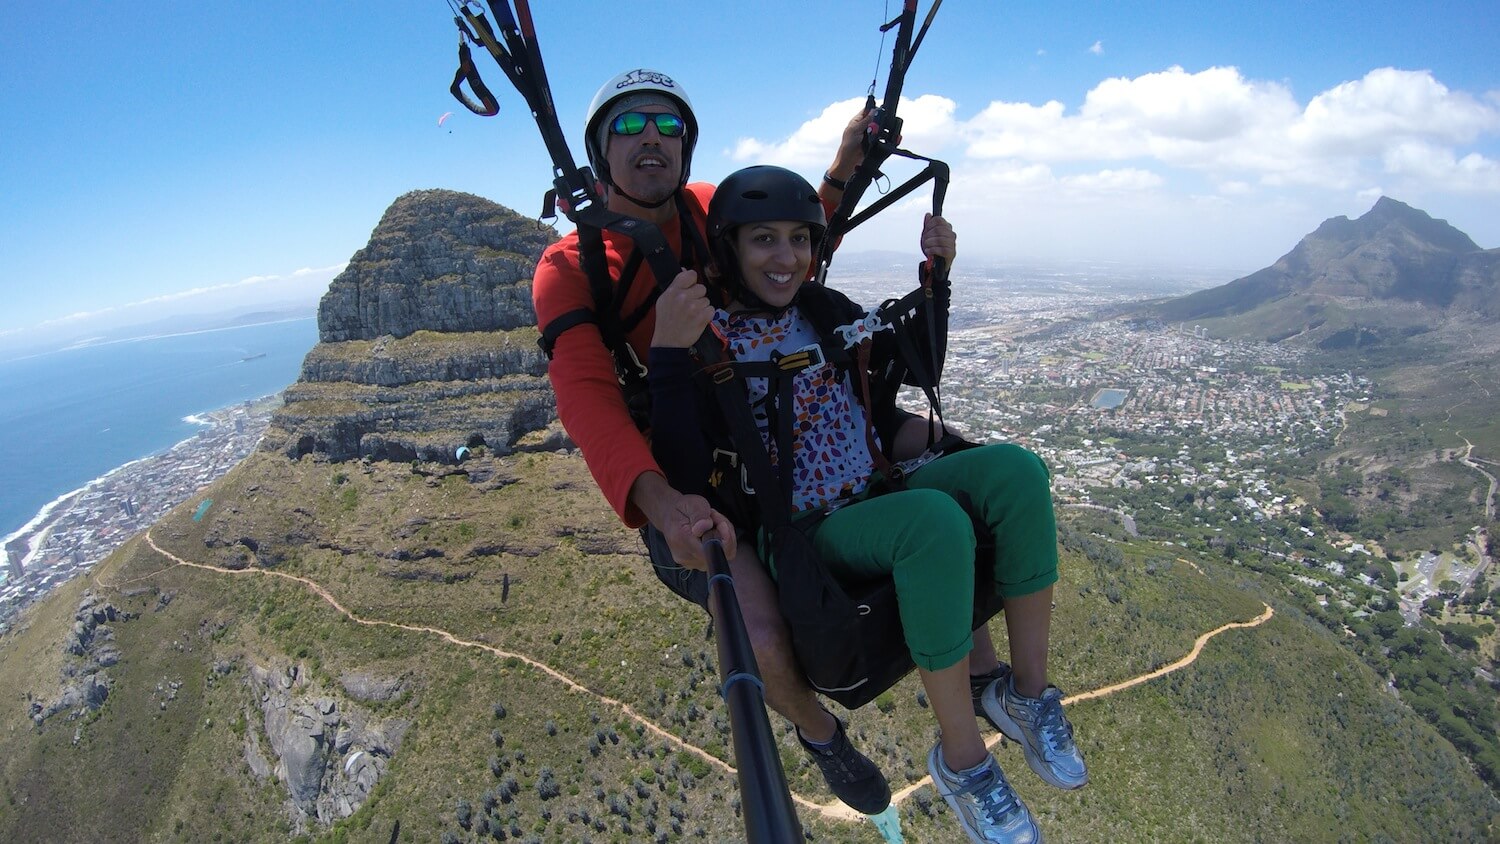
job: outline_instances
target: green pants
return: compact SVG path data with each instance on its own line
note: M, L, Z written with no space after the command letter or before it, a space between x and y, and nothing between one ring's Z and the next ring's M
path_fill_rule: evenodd
M894 578L906 641L915 664L933 672L954 664L972 649L972 610L974 599L974 564L991 564L995 586L1003 598L1023 597L1057 582L1057 541L1048 470L1039 455L1014 444L995 444L953 453L921 467L908 478L908 488L847 505L829 514L814 531L814 546L832 572L847 583L889 574ZM975 561L976 540L971 520L949 493L966 492L976 508L976 516L992 530L996 542L993 561Z

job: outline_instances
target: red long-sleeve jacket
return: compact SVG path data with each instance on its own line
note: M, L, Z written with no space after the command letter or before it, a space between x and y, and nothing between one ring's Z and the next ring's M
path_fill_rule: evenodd
M628 526L639 527L646 522L644 514L628 500L632 484L645 472L662 472L652 455L648 439L637 430L628 413L615 372L613 359L594 323L582 323L558 335L548 372L556 397L559 416L570 437L580 447L587 465L608 502ZM581 309L595 310L589 282L579 263L579 240L575 231L546 249L534 273L532 296L539 326L544 328L559 316ZM626 236L603 232L610 277L618 279L634 244ZM705 229L706 210L715 188L706 182L686 186L687 204L700 235ZM630 314L640 307L656 284L649 267L643 262L631 286L621 313ZM654 307L626 338L640 361L647 362L655 321ZM683 255L680 224L662 225L661 231L675 255Z

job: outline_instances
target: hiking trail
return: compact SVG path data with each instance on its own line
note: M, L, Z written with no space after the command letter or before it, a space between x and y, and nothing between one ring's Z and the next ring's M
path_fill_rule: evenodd
M145 541L155 552L172 561L173 565L118 584L110 584L95 576L95 582L110 589L156 576L171 568L182 566L234 576L252 575L274 577L303 584L342 615L359 625L391 628L432 635L452 645L485 651L501 658L518 660L562 684L569 692L587 694L616 709L660 739L696 756L731 777L738 773L733 766L700 748L686 742L636 711L629 704L591 689L556 669L524 654L508 651L485 643L462 638L439 628L360 617L345 607L322 585L308 578L284 572L256 568L232 569L186 560L160 547L148 529L144 536ZM1189 666L1198 659L1208 641L1229 630L1257 627L1269 620L1275 612L1266 603L1263 613L1251 621L1227 623L1199 636L1190 652L1182 658L1147 673L1104 687L1067 696L1063 700L1064 705L1100 698L1137 686ZM816 812L827 820L862 821L864 816L836 799L828 803L820 804L793 792L793 799L801 808ZM897 805L922 787L932 785L929 775L893 792L892 803ZM1006 739L997 733L986 741L987 747L992 748ZM1181 560L1201 574L1202 570L1189 561Z

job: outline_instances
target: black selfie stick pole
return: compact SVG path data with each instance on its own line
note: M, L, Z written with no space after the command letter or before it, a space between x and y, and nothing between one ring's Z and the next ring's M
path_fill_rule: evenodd
M721 694L728 708L745 823L746 840L752 844L802 841L802 835L764 704L764 689L738 604L728 563L719 539L710 539L704 543L704 552L709 562L710 604L714 621L721 678Z

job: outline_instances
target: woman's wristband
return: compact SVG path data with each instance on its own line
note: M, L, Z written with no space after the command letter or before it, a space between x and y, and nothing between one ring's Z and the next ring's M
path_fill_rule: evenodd
M847 181L834 178L829 171L825 171L823 178L823 182L836 189L842 191L847 189Z

